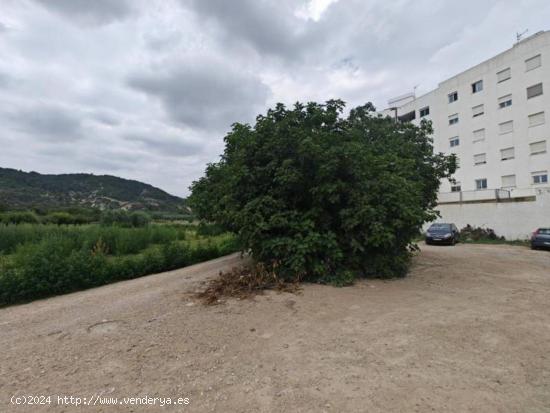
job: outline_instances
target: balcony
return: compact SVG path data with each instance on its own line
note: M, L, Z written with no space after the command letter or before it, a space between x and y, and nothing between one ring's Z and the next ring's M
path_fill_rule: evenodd
M453 192L440 192L438 195L438 205L451 204L483 203L492 202L516 202L535 201L537 193L534 188L511 188L509 189L493 189Z

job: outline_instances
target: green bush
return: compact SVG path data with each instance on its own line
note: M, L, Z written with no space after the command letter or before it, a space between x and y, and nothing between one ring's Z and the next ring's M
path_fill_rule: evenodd
M221 226L220 225L201 222L197 227L196 231L197 235L204 236L215 236L220 235L227 231Z
M32 211L16 211L0 213L0 223L9 224L23 224L27 223L34 224L41 223L46 224L69 225L78 225L87 224L99 221L99 214L97 210L91 209L69 208L65 210L51 211L41 210L40 208L36 208Z
M44 216L40 221L45 224L68 225L81 225L86 224L92 222L92 218L84 215L72 214L68 212L51 212Z
M172 222L176 221L185 222L193 222L196 218L192 214L172 213L153 211L150 212L152 218L156 221L165 221Z
M90 251L80 250L74 250L70 240L62 237L51 237L34 244L28 244L18 248L13 259L13 264L0 275L0 304L7 304L18 301L33 299L69 292L103 284L106 279L106 272L107 260L102 254L94 254Z
M43 223L49 223L59 225L65 224L63 225L73 224L75 223L72 215L68 213L64 212L56 212L48 214L46 217L45 216L42 220Z
M257 117L255 126L236 124L225 138L226 147L220 162L208 165L204 177L192 184L189 204L200 219L219 225L225 230L236 233L244 250L250 251L256 260L275 271L282 279L307 280L345 284L357 276L402 276L406 274L414 241L424 222L432 221L437 215L435 208L440 180L451 176L456 167L456 158L433 153L431 125L424 120L419 127L409 123L397 123L392 118L375 115L372 104L352 109L348 117L343 118L344 102L331 100L324 105L314 103L298 104L291 111L281 104Z
M139 252L153 244L162 244L172 241L185 239L185 230L176 226L160 225L151 225L143 227L133 228L114 226L84 225L76 226L47 224L41 225L20 224L16 225L0 225L0 252L5 254L13 252L17 246L33 242L37 242L45 238L53 236L63 236L68 239L72 240L75 249L84 248L91 249L100 241L105 244L107 253L116 255L131 254Z
M15 212L7 212L0 215L0 222L4 224L19 224L26 223L35 224L40 222L39 217L35 213L28 211L19 211Z
M183 238L183 232L170 226L156 225L140 228L101 227L96 225L85 226L31 225L9 225L0 227L0 246L5 234L9 233L13 243L3 246L11 250L10 256L0 255L0 305L3 305L80 290L120 280L130 279L149 274L178 268L231 253L238 249L233 237L229 235L220 236L212 240L201 240L192 248Z
M162 246L162 252L164 260L166 270L176 269L191 264L191 252L190 248L186 245L179 242L170 242Z
M468 224L460 230L460 236L462 241L465 242L473 241L478 242L489 241L487 242L496 241L505 241L505 238L502 236L498 236L493 229L489 228L474 227Z
M102 225L116 225L124 227L143 227L148 225L151 221L151 217L147 213L140 211L130 212L123 210L108 210L103 212L100 221Z
M24 224L17 225L13 224L0 224L0 254L8 254L14 251L17 246L27 243L36 242L44 237L44 232L42 226L38 225Z

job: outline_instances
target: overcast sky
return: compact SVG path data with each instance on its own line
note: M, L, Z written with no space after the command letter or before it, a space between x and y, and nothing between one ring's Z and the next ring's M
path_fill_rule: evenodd
M0 166L49 173L87 172L114 175L147 182L178 195L187 195L189 183L201 176L207 162L215 161L223 150L223 137L233 122L249 122L277 102L320 101L341 97L351 107L371 101L382 110L389 98L412 91L417 84L418 95L431 90L439 82L506 49L513 45L516 32L528 29L530 34L550 28L550 1L546 0L272 0L0 0Z

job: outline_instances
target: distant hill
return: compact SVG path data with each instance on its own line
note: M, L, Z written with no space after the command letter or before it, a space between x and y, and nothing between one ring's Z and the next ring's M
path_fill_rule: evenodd
M5 168L0 168L0 205L9 209L23 209L36 208L51 209L71 207L87 207L135 210L186 212L185 200L150 185L138 181L130 180L108 175L79 174L70 174L50 175Z

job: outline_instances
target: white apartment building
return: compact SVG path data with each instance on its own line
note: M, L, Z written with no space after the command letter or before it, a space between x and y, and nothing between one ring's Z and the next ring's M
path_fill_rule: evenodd
M455 76L440 83L436 89L420 97L410 94L391 100L384 114L417 124L423 119L431 119L434 130L434 152L455 153L459 162L459 168L455 174L456 183L452 184L447 180L441 184L439 202L442 212L445 205L461 204L461 218L473 210L464 211L463 207L469 203L480 203L508 201L536 201L537 196L550 195L550 31L543 31L518 42L510 49ZM536 222L550 227L550 204L542 208L549 216L539 218Z

